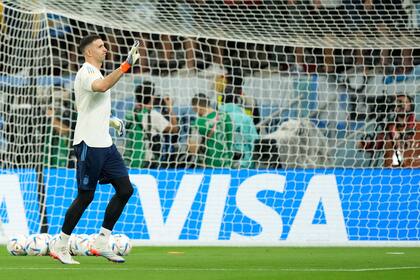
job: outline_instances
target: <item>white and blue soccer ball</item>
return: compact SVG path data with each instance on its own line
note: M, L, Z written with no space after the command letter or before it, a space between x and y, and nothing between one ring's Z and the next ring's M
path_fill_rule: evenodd
M48 246L49 240L48 236L41 234L31 234L27 239L25 245L25 250L27 254L27 255L34 256L43 256L47 255L48 251Z
M48 253L51 252L53 247L55 246L56 242L60 240L61 238L60 234L55 234L57 235L52 236L49 241L48 244ZM72 237L71 236L67 245L67 248L71 254L70 249L70 242Z
M9 253L10 254L14 256L22 256L27 255L27 253L25 249L25 245L26 243L27 237L23 235L18 235L10 237L7 243L7 250Z
M40 234L39 234L41 238L45 240L47 244L47 251L46 255L48 255L49 251L49 244L53 236L50 234L46 233L42 233Z
M69 249L71 254L75 256L88 256L92 255L90 252L90 236L86 234L81 234L79 235L71 235L69 242Z
M79 236L75 234L71 234L71 235L69 239L69 253L74 256L75 254L72 252L77 250L77 245L76 240L78 237Z
M51 248L55 246L55 244L60 237L60 236L61 235L57 234L53 236L52 236L49 241L48 246L48 252L51 252Z
M132 246L131 242L128 236L124 234L114 234L110 240L111 246L112 251L116 254L121 256L125 256L129 254L131 252Z

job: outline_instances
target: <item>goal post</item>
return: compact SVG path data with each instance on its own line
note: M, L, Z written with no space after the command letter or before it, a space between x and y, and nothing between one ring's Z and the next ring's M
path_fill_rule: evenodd
M0 226L5 234L59 233L67 209L77 192L75 177L76 160L71 146L77 115L72 84L83 59L77 49L80 38L94 32L102 37L108 51L102 70L105 75L118 67L135 40L140 40L140 61L112 89L112 114L126 121L127 134L122 138L110 131L115 144L126 161L135 191L114 231L126 234L138 244L275 246L282 245L360 245L401 246L419 245L419 202L420 126L417 122L420 64L418 8L414 0L386 5L352 5L347 1L262 1L154 1L2 0L1 5L0 50ZM94 200L77 226L75 233L95 233L101 225L105 207L113 193L111 185L98 185ZM152 124L147 108L150 95L154 95L153 106L163 117L162 124ZM197 115L198 104L214 114L214 129L209 129L211 114Z

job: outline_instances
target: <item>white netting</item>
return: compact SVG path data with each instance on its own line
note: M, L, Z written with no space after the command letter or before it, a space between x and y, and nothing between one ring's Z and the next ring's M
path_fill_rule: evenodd
M227 39L251 42L318 47L332 46L340 48L344 47L418 47L419 33L412 27L418 27L417 0L399 1L368 1L365 5L360 1L322 0L318 1L306 0L282 0L232 1L215 0L195 1L170 0L160 1L121 1L117 3L113 1L60 1L9 1L18 6L30 10L46 10L73 18L81 19L98 25L136 31L193 36ZM327 42L324 37L338 37Z
M418 140L416 121L419 65L419 3L413 0L403 1L333 1L133 1L3 1L1 23L0 176L0 186L3 174L18 174L30 233L48 230L52 235L59 231L65 211L77 191L75 183L75 161L71 145L76 117L73 87L74 77L83 60L77 49L80 39L91 32L101 35L109 51L102 70L106 74L120 65L134 40L140 40L141 61L112 88L112 110L114 115L127 121L127 136L120 138L114 135L114 141L126 160L138 190L115 229L135 239L155 241L198 240L205 242L246 239L272 242L277 240L335 242L350 240L418 240L417 171L409 168L419 166ZM111 195L108 187L101 186L93 203L79 225L76 233L92 233L100 226L105 205ZM10 224L11 204L4 192L5 204L0 195L0 216L4 224ZM153 119L146 109L149 92L154 92L154 107L163 117ZM305 224L300 208L308 210L312 224ZM305 238L302 228L314 232ZM315 230L312 225L326 225L323 229ZM323 194L315 188L325 185ZM410 167L406 169L388 170L393 167ZM11 226L6 231L20 231Z

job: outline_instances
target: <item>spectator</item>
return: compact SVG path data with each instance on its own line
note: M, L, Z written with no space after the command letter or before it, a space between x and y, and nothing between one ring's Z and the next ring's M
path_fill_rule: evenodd
M212 74L223 74L225 71L222 65L222 55L223 41L217 40L205 40L179 36L172 36L165 34L150 34L142 33L140 42L141 61L140 61L142 73L150 72L153 74L161 74L176 71L181 74L188 74L193 73L201 69L205 69L202 74L206 76ZM207 65L205 60L207 52L211 53L211 63ZM180 48L185 53L181 59L177 54ZM204 51L208 49L211 51Z
M378 31L386 33L392 32L398 35L402 30L406 30L408 22L408 18L406 13L403 7L403 0L368 0L364 2L366 10L367 8L371 16Z
M252 117L246 114L244 108L240 105L242 101L239 95L232 91L229 92L229 88L227 93L226 91L222 98L222 103L218 108L220 113L225 113L229 115L232 121L233 133L232 149L233 153L233 167L238 168L254 168L254 163L252 160L255 140L258 140L258 134L254 123Z
M414 144L420 136L416 131L420 131L420 124L415 122L415 105L412 97L404 94L398 94L397 96L385 99L386 113L376 120L377 124L374 132L365 136L359 144L360 148L371 154L372 159L376 159L377 153L383 154L384 167L416 167L420 166L420 161L413 156L418 155L420 151Z
M157 97L154 94L154 83L146 81L141 85L137 86L135 90L136 102L134 111L126 116L127 142L124 157L127 163L130 168L155 168L162 167L161 163L163 144L163 137L165 133L177 133L179 129L176 116L173 114L171 98L167 97L163 98L162 101L166 107L169 120L167 120L163 114L154 109L155 101Z
M53 60L54 64L54 69L53 73L58 76L67 75L71 72L77 72L78 68L77 63L77 53L76 48L75 37L73 33L73 28L71 24L72 20L63 16L58 15L50 13L47 14L49 32L50 34L52 49L54 56L60 59Z
M410 28L412 28L416 29L420 28L420 1L416 0L405 0L403 5L408 16L408 24Z
M396 76L403 76L410 73L414 68L414 62L413 49L395 49L394 50L384 49L381 50L380 66L382 66L384 71L384 75L390 75L389 80L385 80L385 83L389 83L389 81L393 81Z
M48 122L46 134L45 156L44 163L50 167L54 167L75 168L75 160L71 146L72 133L74 129L74 122L76 119L75 109L74 109L71 101L72 99L70 92L61 88L55 88L53 91L54 98L51 107L47 108L46 115L50 120Z
M183 47L186 53L186 62L184 68L179 71L181 73L188 73L200 70L203 70L196 74L206 77L213 77L219 74L225 74L226 72L223 59L226 46L226 42L223 40L203 38L194 38L190 37L183 40ZM182 3L178 3L177 9L183 20L183 24L186 29L193 29L197 26L203 25L214 32L219 33L221 23L217 14L218 9L215 5L214 1L204 0L188 0Z
M244 109L246 114L250 116L253 120L255 125L259 123L261 119L261 113L256 99L246 94L243 89L244 80L243 77L243 71L238 67L233 67L228 70L228 74L226 76L226 86L222 92L233 92L242 99L242 105Z
M334 34L343 33L342 29L343 23L340 15L342 0L283 0L281 6L288 18L286 23L289 27L298 32L310 32L315 34L315 36L325 36L325 40L335 40ZM298 46L289 51L292 55L288 55L288 62L293 62L288 66L291 73L306 73L319 72L330 73L335 72L334 59L334 50L330 48L306 48Z
M369 32L376 35L378 31L383 33L394 32L397 34L407 26L407 16L403 8L401 0L343 0L345 14L345 18L350 31L363 32Z
M4 121L2 115L0 115L0 154L6 151L7 142L6 141L4 138L3 134L4 126Z
M140 44L140 56L141 54L140 64L142 73L150 72L154 75L164 75L183 67L188 72L194 70L195 65L194 56L194 51L192 47L192 39L185 37L167 34L149 33L142 33L134 32L131 37L139 38ZM188 10L180 10L179 7L189 7L188 3L177 3L181 1L171 1L164 0L160 1L143 1L134 5L129 12L129 17L133 19L138 19L143 23L152 25L159 21L170 24L173 24L172 18L178 18L184 15L189 14ZM184 60L178 59L182 48L184 52Z
M157 67L158 75L161 72L158 71L164 70L168 71L177 68L178 66L175 55L174 44L177 37L164 34L155 34L141 33L140 47L141 59L140 63L142 72L154 71L151 73L155 73L154 67ZM152 57L155 57L156 59L155 63L152 62ZM151 54L153 50L155 53Z
M198 117L193 125L192 132L189 141L189 153L196 155L200 154L204 155L204 160L198 159L197 165L204 163L204 167L231 167L233 155L232 150L232 133L233 135L232 121L229 114L218 112L211 107L210 101L205 94L200 93L193 97L192 102L193 110L197 113Z
M196 61L195 64L197 69L202 71L198 73L199 76L208 77L213 77L217 75L226 74L226 70L224 64L224 52L226 48L226 43L224 40L216 39L209 39L199 38L197 39L191 39L189 43L190 43L190 48L192 51L192 58ZM200 62L200 61L202 61L202 66Z

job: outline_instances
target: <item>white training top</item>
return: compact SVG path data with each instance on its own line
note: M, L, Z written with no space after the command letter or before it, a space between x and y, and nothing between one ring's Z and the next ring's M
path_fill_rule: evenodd
M74 84L75 92L77 114L78 112L73 145L76 145L83 141L90 147L110 147L112 144L112 139L109 133L109 122L111 111L111 103L110 90L103 92L94 92L92 89L92 83L96 80L104 78L99 69L88 63L86 61L77 73Z

